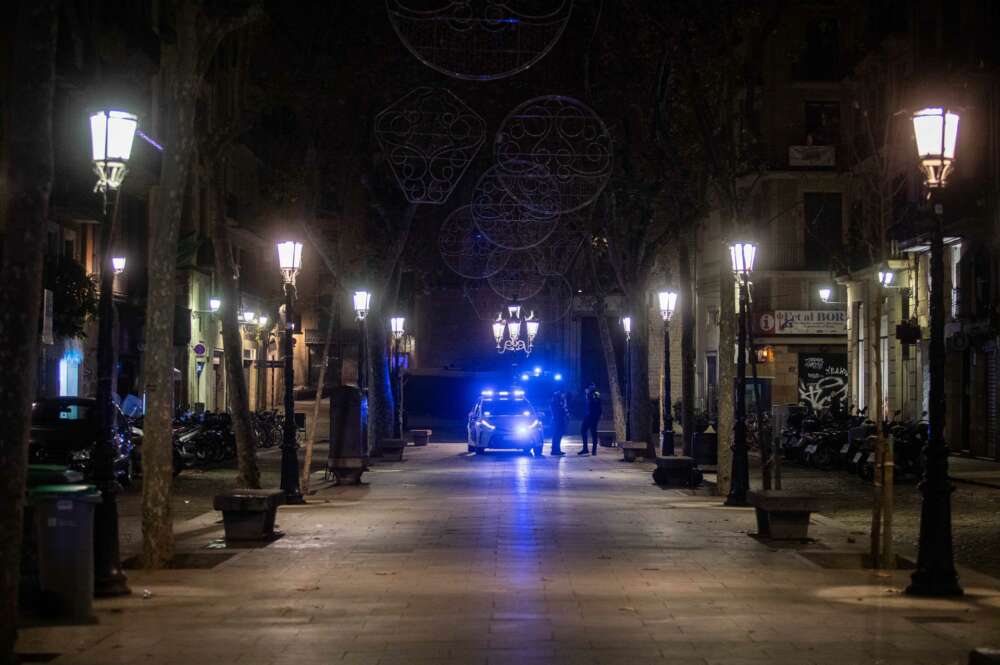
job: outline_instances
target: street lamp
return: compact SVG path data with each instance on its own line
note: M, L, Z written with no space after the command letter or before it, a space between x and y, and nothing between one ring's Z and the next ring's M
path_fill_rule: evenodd
M217 297L211 297L209 300L209 307L210 311L214 313L219 311L221 307L221 299Z
M285 327L283 339L284 369L284 408L283 439L281 447L281 488L286 494L286 503L293 504L305 503L299 488L299 468L297 449L294 397L293 336L294 326L293 307L295 296L295 284L297 275L301 267L302 253L302 243L291 241L277 243L279 266L283 280L285 299ZM251 321L255 314L250 312ZM246 312L243 320L247 320Z
M832 295L832 289L828 287L820 287L818 290L821 301L825 303L829 303Z
M112 261L113 271L115 275L123 273L125 269L126 265L126 257L122 256L115 256L110 260Z
M114 192L116 205L126 173L137 123L137 116L121 110L103 110L90 115L93 167L98 179L94 191L101 195L101 249L103 253L99 285L97 376L98 433L93 452L94 478L103 499L95 509L94 559L96 596L114 596L131 593L121 567L119 541L117 497L118 486L114 471L116 414L113 402L112 387L116 363L113 339L114 306L113 297L113 282L118 267L112 254L112 243L116 235L116 215L111 214L109 192Z
M945 401L944 379L945 363L944 328L945 311L944 288L943 208L936 199L937 192L946 187L956 154L959 123L959 114L945 107L928 107L914 113L912 119L919 163L924 173L924 183L933 212L930 266L930 313L931 323L929 349L929 435L924 450L924 475L920 485L922 500L917 567L906 590L907 594L923 596L949 596L962 594L954 562L952 535L950 497L954 487L948 476L948 447L944 439Z
M665 456L672 456L674 451L670 361L670 323L675 311L678 294L671 290L659 292L658 297L661 316L663 320L663 342L664 346L663 359L663 401L662 408L663 430L661 434L661 454Z
M895 277L895 273L887 268L883 268L877 272L877 277L879 285L884 288L888 288L893 285Z
M739 323L737 347L737 389L735 409L734 437L730 491L725 502L727 506L747 506L747 494L749 490L749 464L746 437L746 350L748 333L747 324L747 308L749 297L749 277L753 269L758 248L753 242L733 242L730 246L731 267L736 276L739 295Z
M626 441L631 441L631 371L630 340L632 329L632 317L626 316L621 319L621 323L625 334L625 384L624 388L625 398L625 435Z
M243 312L242 316L243 322L248 324L252 324L256 321L256 316L254 312L249 310Z
M390 323L393 340L393 364L395 372L395 383L397 387L397 397L395 405L396 410L394 421L395 438L401 438L403 430L403 376L401 364L401 344L405 334L405 318L401 316L397 316L390 319Z
M366 387L366 348L367 344L366 333L366 318L370 310L372 296L370 292L363 290L357 290L353 295L353 304L359 326L358 363L358 368L357 372L359 389L364 390Z
M498 353L523 351L528 357L533 349L533 342L540 329L540 323L534 316L533 310L526 316L522 316L520 305L515 304L507 306L508 315L505 319L502 312L498 313L497 317L491 325ZM522 337L522 326L527 337Z

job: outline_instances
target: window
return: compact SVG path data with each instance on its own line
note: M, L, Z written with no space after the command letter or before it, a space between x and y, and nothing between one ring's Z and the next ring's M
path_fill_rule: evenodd
M841 253L842 219L842 195L838 192L806 192L803 196L803 202L805 233L805 250L806 268L813 270L830 270L832 257Z
M830 16L814 17L807 20L803 36L803 46L796 63L796 77L800 80L823 81L837 80L840 76L841 67L840 62L840 27L838 18Z
M805 114L805 145L832 146L839 144L840 130L840 106L838 102L822 101L807 101L804 106Z

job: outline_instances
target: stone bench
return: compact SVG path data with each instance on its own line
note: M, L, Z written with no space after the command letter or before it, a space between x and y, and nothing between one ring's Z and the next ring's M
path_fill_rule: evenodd
M616 439L616 431L604 431L598 431L598 442L603 447L614 447Z
M624 441L619 444L623 454L623 460L627 462L633 462L639 457L644 457L647 453L647 443L642 441Z
M403 461L403 452L405 447L405 443L403 439L383 439L380 444L381 456L384 461Z
M276 509L285 503L286 493L279 489L258 490L252 489L235 489L214 497L213 504L215 510L222 511L226 539L239 541L258 540L266 540L275 537L274 528Z
M990 647L981 647L970 652L969 659L969 665L1000 665L1000 648Z
M429 442L430 437L432 434L432 430L428 429L411 429L410 433L415 447L419 447L426 446Z
M811 513L819 510L819 499L813 495L793 490L761 490L749 492L748 498L751 505L755 507L758 529L758 535L777 540L807 540Z
M693 458L685 456L668 456L656 458L657 467L652 475L654 481L657 485L667 487L685 487L692 488L697 487L703 482L703 474L696 466Z

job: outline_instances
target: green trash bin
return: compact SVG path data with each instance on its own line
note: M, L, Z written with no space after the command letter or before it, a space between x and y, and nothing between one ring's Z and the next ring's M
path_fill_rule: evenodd
M39 611L48 616L89 621L92 615L92 602L94 591L94 560L93 543L95 506L101 499L94 485L79 484L50 484L33 487L28 494L34 513L34 523L38 553Z
M61 465L41 464L32 464L28 465L27 484L29 489L42 485L69 484L77 484L82 483L84 477L82 473Z

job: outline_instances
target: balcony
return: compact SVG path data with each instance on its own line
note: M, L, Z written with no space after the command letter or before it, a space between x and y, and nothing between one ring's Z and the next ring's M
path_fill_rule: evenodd
M788 163L790 167L803 168L832 168L836 166L836 150L834 146L826 145L791 145L788 150Z
M801 243L783 242L762 243L758 252L757 265L755 269L764 270L802 270L805 266L805 252Z

